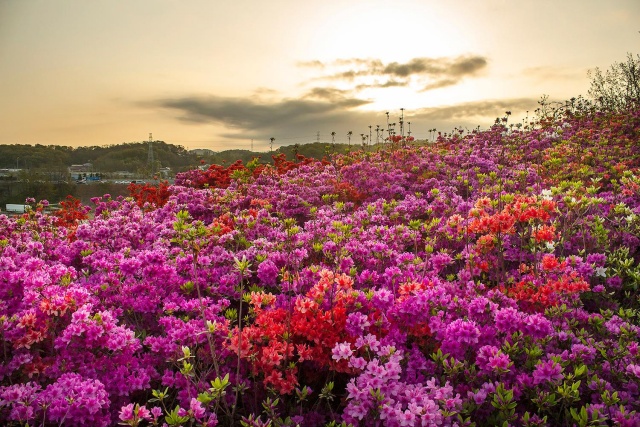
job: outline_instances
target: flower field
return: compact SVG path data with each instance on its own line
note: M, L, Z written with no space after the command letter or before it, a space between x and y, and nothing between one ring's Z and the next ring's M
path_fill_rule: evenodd
M0 219L0 424L12 426L109 426L113 425L226 426L581 426L640 426L640 296L640 110L623 113L582 113L567 111L556 119L544 119L522 129L497 124L489 130L443 136L424 146L410 146L399 140L373 152L357 152L320 161L277 157L273 166L252 162L183 173L174 186L132 187L132 197L113 200L106 194L89 209L70 199L56 215L44 214L42 201L21 217Z

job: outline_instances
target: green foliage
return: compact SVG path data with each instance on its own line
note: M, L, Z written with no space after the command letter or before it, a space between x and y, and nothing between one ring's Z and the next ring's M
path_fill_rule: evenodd
M181 425L187 422L188 422L190 417L186 416L182 416L178 415L180 408L179 406L176 406L172 411L167 413L165 419L166 423L170 426L176 426Z
M0 168L11 168L28 169L34 171L45 171L66 170L69 165L76 164L92 163L95 169L103 172L113 172L123 170L134 172L139 169L147 167L148 155L148 142L135 142L105 146L74 147L39 144L33 145L20 144L0 145ZM160 165L170 167L175 171L185 170L195 165L198 161L198 156L187 151L184 147L166 143L162 141L153 141L154 157Z

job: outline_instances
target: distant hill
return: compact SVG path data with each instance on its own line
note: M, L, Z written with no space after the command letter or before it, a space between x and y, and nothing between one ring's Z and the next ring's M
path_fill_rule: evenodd
M106 173L125 170L135 173L142 173L149 168L148 157L148 142L134 142L100 147L96 146L75 148L66 146L45 145L26 145L22 144L0 145L0 168L11 168L46 171L65 169L74 164L92 163L95 171ZM153 141L154 159L158 165L170 168L175 171L186 170L196 165L199 157L190 153L183 147L159 141Z
M132 142L107 146L71 147L67 146L14 144L10 145L0 145L0 169L20 169L35 172L58 172L62 175L70 165L92 163L94 171L106 174L119 171L128 171L142 176L149 173L148 152L148 142ZM208 164L230 164L240 159L245 163L258 156L264 164L272 162L271 156L283 153L290 159L294 159L297 154L312 158L319 159L334 153L345 153L351 150L361 150L363 146L354 144L350 147L346 144L317 143L297 144L280 147L272 152L261 152L237 149L226 150L217 152L205 149L188 151L185 147L166 143L162 141L153 141L153 150L155 167L170 167L173 173L184 171L196 167L203 161Z
M8 171L0 171L0 210L7 203L23 203L27 197L33 197L38 200L46 199L55 204L69 195L80 198L87 205L91 198L108 193L114 195L127 195L126 185L116 184L107 181L90 185L78 185L69 175L69 166L91 163L95 172L107 179L112 172L127 171L140 178L151 176L148 160L148 142L133 142L100 147L96 146L75 148L66 146L17 144L11 145L0 145L0 168ZM364 147L360 144L342 144L320 143L297 144L280 147L272 152L259 152L247 150L233 149L216 152L208 149L188 150L184 147L166 143L162 141L153 141L154 170L163 167L169 167L171 171L170 177L176 173L196 168L202 164L229 165L239 160L246 164L258 156L261 163L272 163L272 156L283 154L290 160L294 160L298 154L308 158L320 159L335 154L342 154L352 151L362 150L373 151L381 147Z

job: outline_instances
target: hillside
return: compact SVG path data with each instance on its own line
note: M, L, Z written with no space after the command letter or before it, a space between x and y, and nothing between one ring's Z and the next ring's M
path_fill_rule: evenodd
M91 163L95 172L99 172L104 178L110 178L114 172L129 172L138 178L151 178L148 156L148 142L120 144L106 147L82 147L76 148L60 146L28 145L0 145L0 169L20 169L17 173L13 171L0 175L0 209L7 204L22 204L27 197L33 197L39 200L44 199L57 203L69 195L79 198L85 203L89 203L91 198L107 193L115 195L127 195L126 186L105 182L88 186L79 186L69 177L68 168L72 165ZM166 177L171 178L177 173L196 168L202 164L230 165L239 160L246 164L257 158L264 163L273 163L272 156L283 154L290 159L294 159L298 153L308 158L321 159L332 154L346 153L352 150L362 150L362 147L350 147L345 144L333 144L316 143L278 147L273 153L257 152L234 149L226 150L203 156L187 150L183 147L165 143L161 141L153 141L155 169L168 166L171 170Z
M95 172L99 172L103 177L108 178L115 172L129 172L138 178L151 178L148 156L148 142L143 142L121 144L105 147L83 147L75 148L62 146L26 145L0 145L0 169L19 170L0 174L0 209L8 203L21 204L28 197L48 200L55 204L70 194L88 204L91 198L107 193L118 195L129 194L124 186L111 183L93 184L89 186L79 186L69 177L68 168L72 165L91 163ZM155 168L170 167L169 179L177 173L198 167L203 163L208 164L229 165L241 159L245 164L257 158L264 162L272 162L271 156L283 153L289 158L294 159L296 152L307 157L319 159L331 153L348 152L348 146L339 144L330 149L330 144L320 144L296 145L281 147L272 153L254 152L243 150L226 150L207 156L201 156L187 150L183 147L165 143L161 141L153 141Z
M144 142L127 143L103 147L83 147L75 148L63 146L25 145L16 144L10 145L0 145L0 168L16 168L40 171L64 170L73 164L92 163L97 171L105 172L128 171L136 173L148 169L148 143ZM177 171L184 170L197 163L197 156L189 154L186 148L154 140L154 157L161 166L169 167Z
M148 168L148 142L134 142L107 146L67 147L69 146L12 144L0 146L0 169L26 169L40 171L63 171L73 164L92 163L95 170L104 173L123 171L144 174ZM320 159L331 154L349 152L349 147L345 144L315 143L278 147L273 153L234 149L220 151L208 156L197 155L184 147L166 143L162 141L153 141L154 159L159 167L170 167L175 173L197 166L204 159L206 163L229 164L241 159L245 164L257 156L269 163L271 154L285 153L289 158L294 158L296 153L312 158ZM355 145L350 149L357 150L363 148Z
M4 349L0 380L0 419L8 425L141 425L146 422L173 425L292 425L319 426L520 425L524 426L633 425L640 424L640 298L640 109L605 113L568 107L520 129L509 127L507 115L489 130L443 136L431 144L415 147L400 141L374 151L335 155L325 160L276 158L275 164L237 162L178 174L175 185L139 186L132 198L101 197L85 208L70 200L56 215L47 215L35 200L31 211L16 219L0 216L0 262L4 267L0 289L0 342Z

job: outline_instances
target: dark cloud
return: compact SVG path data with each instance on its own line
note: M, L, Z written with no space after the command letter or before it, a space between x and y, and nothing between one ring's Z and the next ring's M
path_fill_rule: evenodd
M320 88L312 91L307 98L299 99L287 99L276 102L261 102L251 98L238 98L211 96L198 96L159 100L150 104L154 106L178 112L177 119L196 123L220 124L230 129L237 130L242 134L271 134L285 131L289 129L315 129L318 124L335 122L341 116L349 113L350 109L367 104L370 101L347 97L342 91Z
M460 57L454 60L449 66L446 70L446 74L454 76L459 76L472 75L479 71L487 66L487 59L483 57L477 56L471 56L467 57Z
M199 124L216 124L224 126L229 130L223 136L232 140L248 140L254 138L258 141L267 141L271 137L276 137L278 146L316 141L316 132L320 132L322 142L331 141L330 132L337 132L336 142L347 142L346 133L351 130L356 135L369 133L369 124L373 127L374 139L376 125L386 129L386 117L383 111L362 111L353 107L365 105L370 101L350 97L350 92L336 89L317 88L310 91L301 99L287 99L276 102L257 101L253 98L231 98L212 96L198 96L159 100L145 105L166 109L176 113L176 119L188 121ZM405 110L405 122L410 122L413 135L419 138L426 138L431 127L445 132L458 127L471 129L477 127L488 128L496 117L502 117L507 110L513 111L515 115L537 108L537 99L518 98L520 99L486 100L439 107ZM398 123L400 111L392 111L390 121Z
M436 58L417 57L405 62L397 62L383 63L380 59L353 58L336 60L328 64L323 64L319 61L310 61L303 64L313 64L318 63L322 65L324 75L312 79L316 81L321 80L354 84L353 89L357 91L372 88L384 88L409 86L412 82L422 87L422 91L437 89L457 84L464 78L476 75L487 66L488 61L485 57L476 55L467 55L467 56Z
M383 82L377 82L369 84L361 84L356 86L355 89L357 91L365 89L374 88L380 88L401 87L405 87L409 85L409 81L397 80L387 80Z
M425 58L416 58L406 63L401 63L393 62L384 67L381 73L400 77L407 77L416 74L434 74L439 72L437 65L432 63L435 61Z
M361 71L347 70L349 71L345 71L331 75L328 79L333 80L338 80L353 81L356 77L369 75L366 71Z
M362 105L364 101L350 97L352 93L351 91L334 88L318 87L310 90L302 97L305 99L313 99L330 101L336 103L338 103L343 106L353 106Z
M364 59L356 58L335 60L331 65L338 67L345 67L350 69L323 76L327 79L338 80L360 76L383 76L401 78L407 78L413 76L424 76L433 78L448 77L460 78L475 74L487 66L488 62L486 57L477 56L463 56L452 58L429 58L421 57L412 59L405 63L393 62L386 64L377 59Z
M459 79L449 78L443 78L445 79L436 80L427 84L423 87L421 91L423 92L427 91L441 88L445 87L452 86L458 83Z

